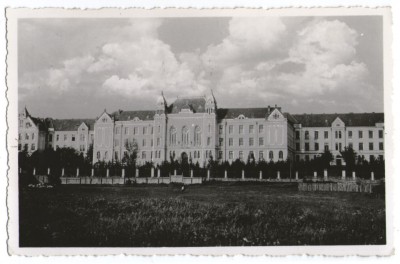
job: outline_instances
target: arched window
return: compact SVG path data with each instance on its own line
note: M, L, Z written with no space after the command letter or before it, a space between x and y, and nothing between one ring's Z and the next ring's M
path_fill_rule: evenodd
M283 159L283 151L279 151L279 159Z
M274 154L273 156L273 151L269 151L269 159L272 160L273 160L274 156L273 158Z
M194 132L194 143L196 146L200 146L201 144L201 130L199 126L196 126Z
M189 130L186 126L182 128L182 142L183 146L188 146L189 144Z
M97 154L97 160L100 160L101 156L100 151L98 151Z
M176 145L176 131L175 127L171 126L170 131L170 145Z

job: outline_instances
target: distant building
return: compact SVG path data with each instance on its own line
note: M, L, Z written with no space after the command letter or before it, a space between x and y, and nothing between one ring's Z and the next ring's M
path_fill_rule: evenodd
M168 104L162 94L158 99L154 110L136 111L118 111L108 114L106 110L96 120L84 119L40 119L31 117L27 110L20 116L19 143L19 150L26 149L30 152L47 148L71 147L86 154L89 146L93 144L93 164L100 161L111 162L122 161L128 143L136 141L138 148L137 164L151 162L158 164L167 160L185 160L205 166L210 159L232 162L237 159L245 161L252 160L281 161L289 159L297 161L314 159L329 149L335 157L334 163L339 164L343 162L340 152L345 147L351 147L368 161L372 158L384 158L384 113L314 114L293 115L283 112L280 107L248 108L218 108L215 98L211 92L210 96L177 98L172 104Z

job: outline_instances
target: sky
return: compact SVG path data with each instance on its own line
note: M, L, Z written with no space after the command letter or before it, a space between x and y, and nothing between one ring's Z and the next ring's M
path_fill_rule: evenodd
M32 115L39 117L68 118L96 118L106 109L109 113L118 110L153 110L162 90L169 104L178 97L203 96L213 91L219 107L264 107L277 104L285 113L302 113L383 112L383 71L382 18L378 16L350 16L346 17L251 17L173 18L50 18L20 19L18 25L18 90L20 111L26 106Z

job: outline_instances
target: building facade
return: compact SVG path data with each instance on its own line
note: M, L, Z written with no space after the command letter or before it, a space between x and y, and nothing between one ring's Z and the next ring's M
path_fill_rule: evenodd
M45 119L33 118L26 109L19 119L19 150L25 149L29 152L50 148L54 149L70 147L86 155L90 146L93 146L93 164L100 162L120 162L132 144L137 146L137 162L140 166L148 161L157 164L172 160L183 160L205 166L210 159L231 162L239 159L245 162L249 160L282 161L289 159L294 161L311 160L319 156L327 149L334 155L334 164L343 164L340 152L346 147L352 147L358 155L368 160L384 157L384 113L314 114L293 115L283 112L280 107L248 108L219 108L213 94L206 96L185 98L178 98L169 105L162 94L157 100L154 110L138 111L125 111L119 110L112 113L105 111L97 119Z

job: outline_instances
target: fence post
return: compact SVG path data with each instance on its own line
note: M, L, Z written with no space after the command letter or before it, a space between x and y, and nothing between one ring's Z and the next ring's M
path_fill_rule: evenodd
M207 173L207 178L209 181L210 177L210 170L208 168Z
M76 175L76 177L79 177L79 168L77 168Z
M318 172L314 171L314 179L318 178L317 177L317 173Z
M352 179L355 180L356 180L356 173L354 170L352 173Z
M62 168L62 171L61 176L63 177L65 174L64 168Z
M259 175L259 179L262 180L263 178L262 171L260 169Z
M94 177L94 169L92 167L91 172L91 177Z
M277 174L277 179L280 180L281 179L280 176L280 171L278 169Z
M139 177L139 169L136 168L135 173L136 171L135 176L136 178Z
M109 168L107 168L106 172L106 176L108 179L109 175Z
M33 175L36 175L36 168L34 168L33 171Z
M342 179L345 179L346 177L346 171L344 170L342 170Z
M371 181L374 181L374 173L375 172L371 171Z
M328 174L327 169L324 169L324 180L328 180Z
M152 166L151 171L151 178L155 177L154 176L154 168Z
M298 171L296 171L295 174L295 179L298 180L299 179L298 176Z
M177 174L176 168L174 171L174 176L178 175Z
M160 167L157 171L157 177L159 178L161 174L161 170Z
M193 170L191 168L190 173L190 177L193 178Z
M224 172L224 178L227 179L228 178L227 171L226 169Z
M243 169L242 171L242 178L244 181L245 177L245 173Z
M47 175L50 175L50 168L48 168L47 171Z
M125 178L125 170L123 167L122 170L121 175L122 173L121 177L124 178Z

